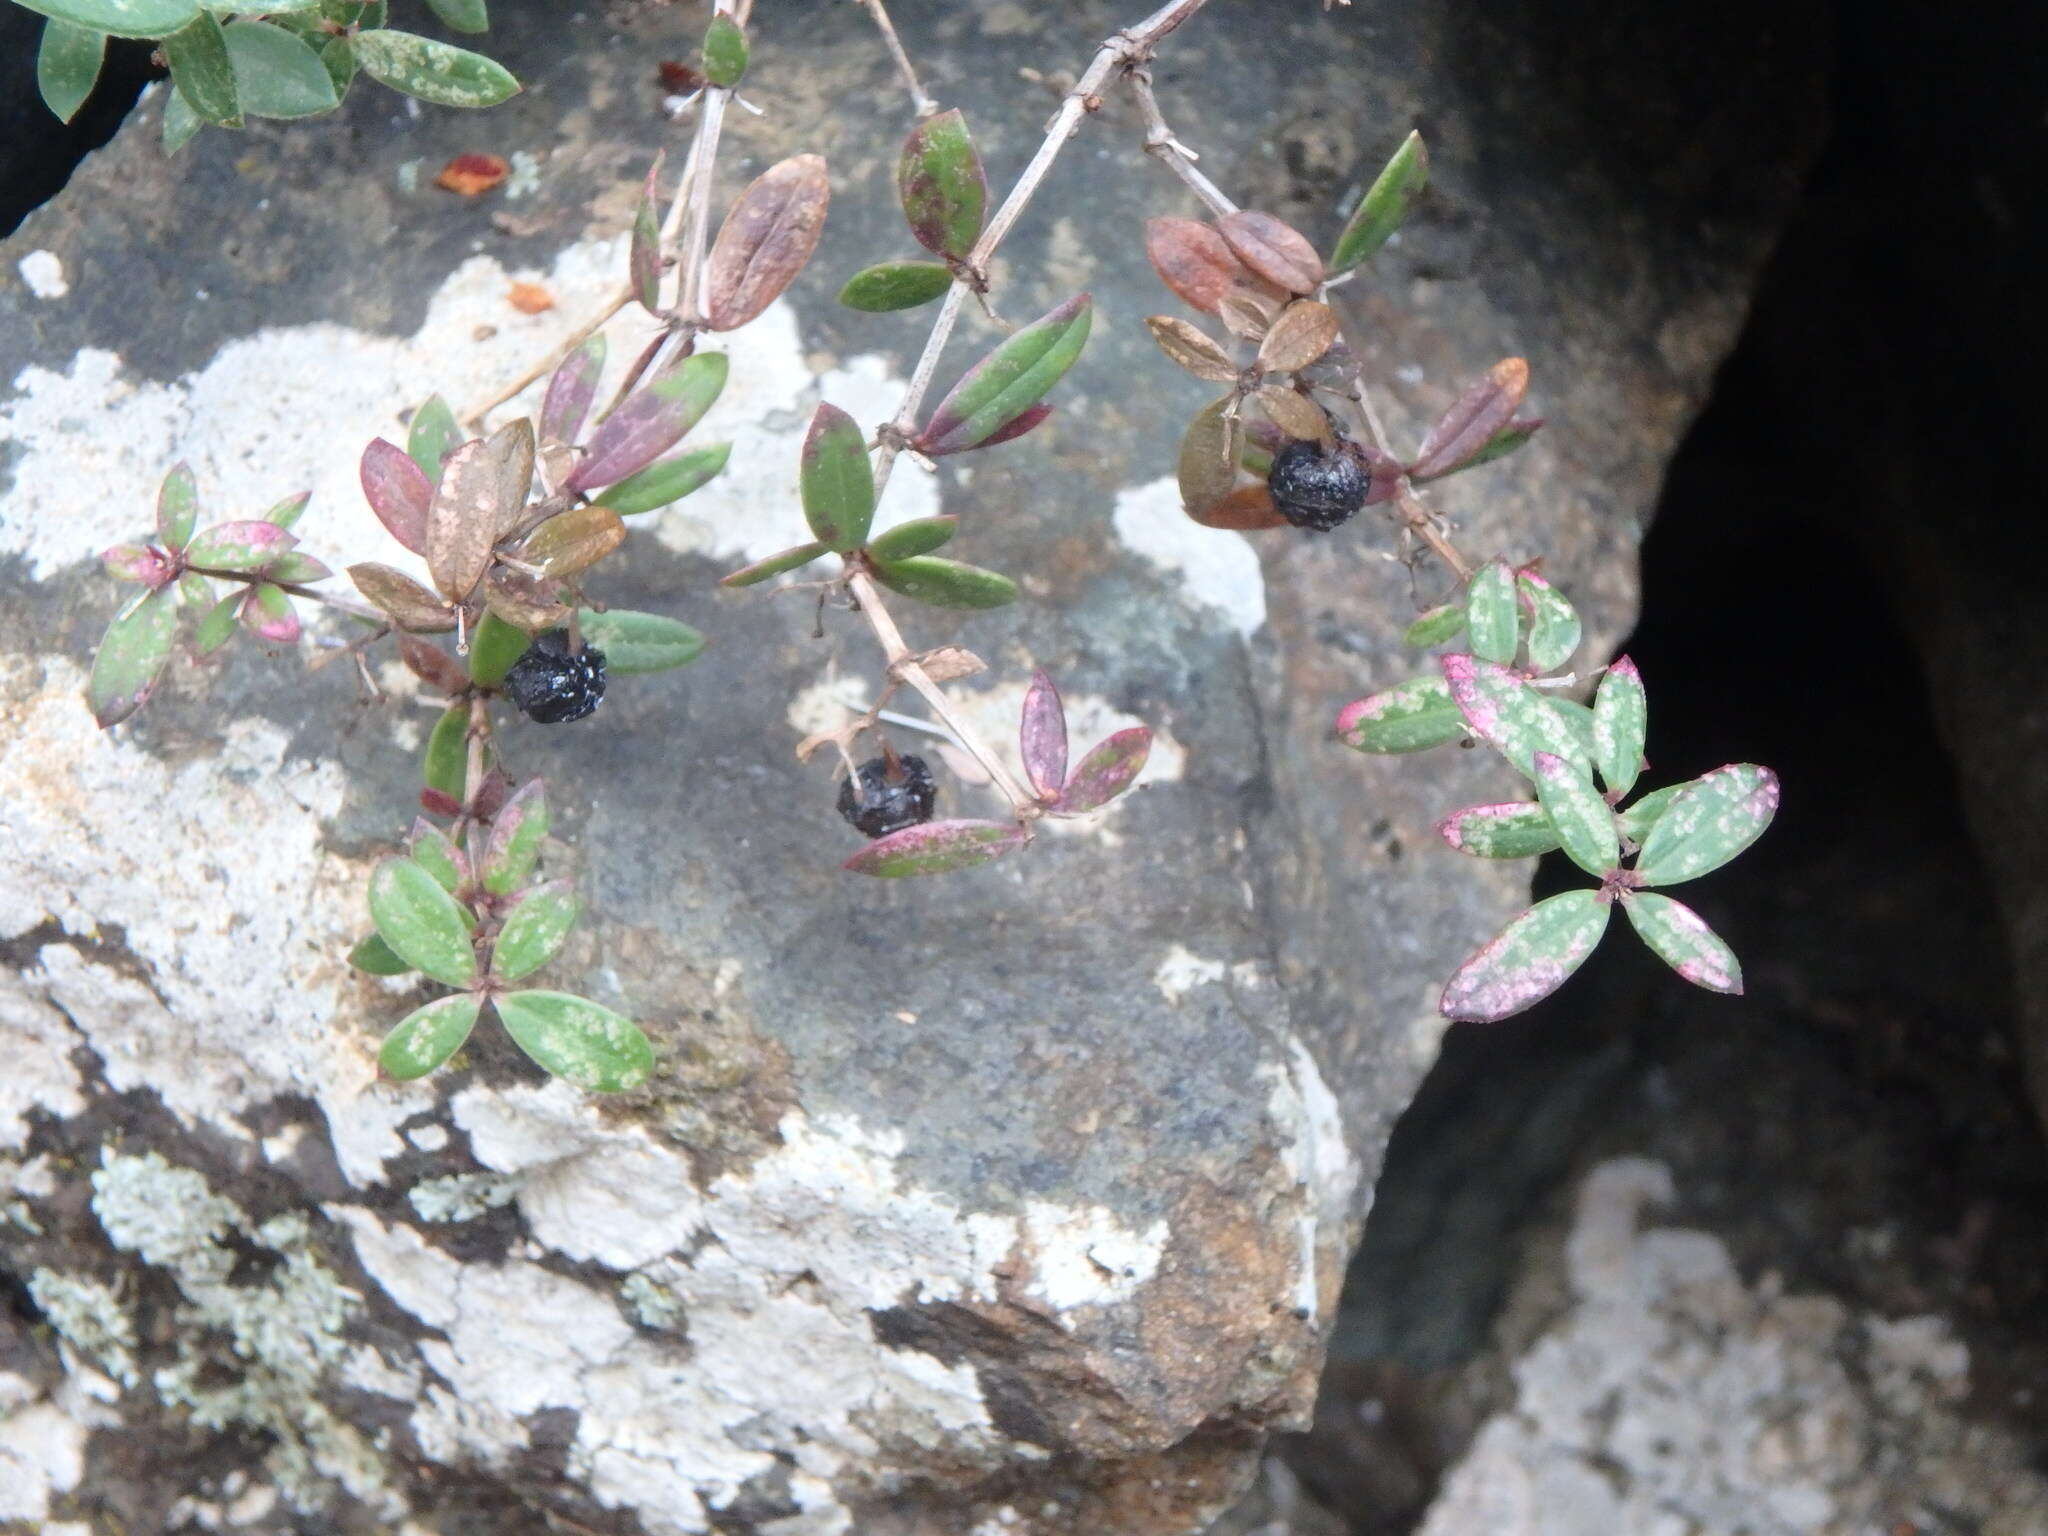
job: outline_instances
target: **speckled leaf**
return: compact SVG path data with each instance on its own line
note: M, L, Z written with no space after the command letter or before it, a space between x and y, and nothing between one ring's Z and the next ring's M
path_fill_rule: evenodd
M1146 220L1146 252L1163 283L1180 299L1199 311L1214 314L1225 297L1250 274L1217 231L1205 223L1184 217L1166 216Z
M730 443L713 444L655 463L603 491L602 504L622 516L648 512L670 504L693 493L725 470L731 451Z
M452 993L420 1007L404 1018L385 1038L377 1055L383 1074L397 1081L410 1081L426 1076L447 1062L471 1035L481 1010L481 999L466 993Z
M1542 805L1517 801L1472 806L1454 813L1438 822L1435 828L1452 848L1477 857L1503 859L1534 857L1560 847L1558 835Z
M421 816L415 820L408 837L408 855L426 869L445 890L455 893L469 874L467 857L444 831Z
M170 654L175 637L177 620L176 586L166 585L136 595L116 614L96 651L88 688L89 700L98 724L104 728L130 717L148 699Z
M1686 785L1678 784L1644 794L1631 806L1619 813L1618 828L1621 836L1640 847L1664 812Z
M1300 299L1287 307L1272 324L1260 345L1258 362L1269 371L1294 372L1308 367L1322 358L1339 337L1339 324L1335 313L1326 305L1310 299Z
M1495 364L1484 377L1470 386L1428 431L1410 469L1417 480L1438 477L1465 466L1510 422L1528 388L1529 370L1525 359L1509 358Z
M914 237L928 250L958 260L966 260L982 230L987 198L986 178L961 112L954 108L918 122L908 136L898 161L898 186L901 203Z
M487 0L427 0L429 7L440 20L453 31L475 34L488 31Z
M1585 761L1590 750L1552 706L1553 702L1505 666L1467 654L1452 653L1439 658L1442 672L1471 732L1490 744L1526 777L1535 777L1534 755L1541 750L1574 761Z
M347 573L362 595L386 614L398 628L415 633L443 632L455 628L455 615L447 604L434 593L402 572L380 563L365 562L348 567Z
M805 518L815 537L836 552L846 553L866 542L874 511L873 473L861 428L846 412L826 402L817 407L800 452L800 493Z
M1753 843L1769 825L1780 803L1780 785L1772 771L1750 763L1721 766L1685 785L1660 816L1645 841L1634 870L1645 886L1665 886L1697 878L1727 863Z
M1237 379L1239 371L1219 344L1190 322L1174 316L1150 316L1145 322L1154 340L1168 359L1194 376L1213 382L1231 383Z
M297 545L295 536L267 522L248 520L216 524L198 533L187 547L186 554L191 566L213 569L246 572L258 570Z
M125 544L111 547L101 552L100 559L107 573L119 580L141 583L153 588L165 585L171 579L174 566L158 549L138 544Z
M1547 700L1550 710L1557 718L1572 746L1568 756L1590 767L1594 760L1594 717L1590 707L1572 699L1549 694Z
M983 864L1016 850L1029 840L1026 831L1015 824L973 820L941 820L907 828L875 840L844 862L843 869L886 879L949 873Z
M401 975L410 972L412 968L390 948L380 936L373 932L355 944L348 954L347 963L356 969L370 975L385 976Z
M1619 657L1609 666L1596 691L1594 707L1594 756L1605 788L1619 797L1631 792L1641 772L1647 733L1647 698L1639 672L1628 656Z
M443 712L430 734L423 758L423 782L426 787L451 797L459 803L466 787L467 741L469 710L466 704L457 704Z
M283 27L247 19L231 22L225 29L226 48L233 65L241 109L252 116L281 119L301 118L330 111L340 104L333 79L316 49Z
M636 299L649 314L659 314L662 265L660 215L656 199L656 184L662 157L658 152L647 176L636 209L629 250L629 275Z
M876 313L896 311L920 306L942 296L953 283L951 271L942 263L919 261L894 261L875 264L862 269L849 278L837 297L841 304L858 311Z
M1411 131L1364 195L1334 246L1329 268L1336 274L1347 270L1376 253L1405 220L1428 180L1428 155L1419 132Z
M705 269L705 316L712 330L727 331L751 321L788 287L813 254L827 215L830 192L825 160L814 154L804 154L779 162L748 186L730 209L708 256Z
M1014 333L967 372L943 400L920 435L917 446L926 451L943 454L985 444L1049 392L1079 356L1088 338L1092 316L1092 297L1084 292L1066 301L1038 320Z
M1564 594L1533 568L1525 568L1516 574L1516 588L1529 617L1526 645L1529 663L1537 673L1550 673L1564 666L1578 649L1582 636L1582 624L1577 611Z
M1730 995L1742 995L1744 988L1740 963L1732 950L1690 907L1655 892L1633 891L1622 895L1623 910L1640 937L1653 952L1683 978L1704 989Z
M605 335L600 331L590 336L559 364L551 376L539 415L539 438L545 443L574 443L583 428L598 385L608 349Z
M195 628L193 638L193 646L197 655L204 657L213 654L228 642L239 630L238 618L243 594L236 590L221 598L210 606Z
M214 601L214 589L210 580L194 572L187 571L178 578L178 588L182 605L191 608L210 607Z
M1302 296L1313 292L1324 278L1324 267L1311 242L1276 216L1257 210L1239 210L1217 219L1216 228L1231 251L1251 272L1284 290Z
M985 609L1003 606L1015 600L1019 590L1010 578L989 570L935 556L923 556L874 566L875 578L883 585L905 596L940 607L960 609Z
M451 408L439 394L434 394L416 410L409 425L407 451L424 474L430 487L440 482L445 457L463 438Z
M360 459L359 476L366 499L381 523L403 547L415 553L424 553L429 509L432 503L434 482L420 464L417 451L411 455L380 437L367 444ZM431 457L437 471L441 457L437 449ZM413 428L419 433L417 417Z
M271 583L258 583L251 586L245 595L239 616L242 626L258 639L275 644L291 644L297 641L301 632L300 622L287 594Z
M480 108L496 105L519 91L519 83L505 68L479 54L410 33L386 28L357 33L353 51L363 71L387 86L430 103L457 108Z
M68 124L91 94L102 68L107 37L104 32L53 17L46 21L41 36L37 61L38 90L45 104L54 115Z
M492 973L503 980L519 980L553 959L580 914L580 903L569 880L558 880L538 884L524 894L506 917L495 944L492 960Z
M1447 984L1440 999L1440 1011L1450 1019L1489 1022L1515 1015L1551 994L1578 969L1603 936L1612 908L1593 890L1575 890L1536 903L1463 964Z
M519 788L493 818L488 845L479 865L479 876L486 889L502 896L520 888L534 871L542 841L550 828L550 816L544 781L536 777Z
M1034 788L1043 799L1057 799L1066 784L1068 761L1068 735L1062 699L1049 676L1041 669L1035 671L1023 704L1020 725L1020 751L1022 763Z
M586 608L579 610L579 626L585 642L604 652L608 671L611 675L636 675L663 671L689 664L704 650L704 636L688 625L663 615L614 608L602 613Z
M749 48L744 32L731 16L719 12L713 16L708 26L701 49L701 60L704 77L713 85L725 88L735 87L744 75L748 65Z
M1567 856L1589 874L1601 879L1617 867L1619 859L1618 838L1612 811L1596 789L1586 768L1581 764L1541 751L1535 753L1536 786L1540 804L1550 821Z
M425 557L437 590L451 603L462 603L472 594L490 563L502 510L500 498L504 467L486 440L476 439L462 444L445 458L441 481L430 506L427 523Z
M418 863L409 858L391 858L380 864L371 877L368 903L379 934L398 956L430 978L453 987L468 987L476 978L476 962L468 927L454 898Z
M1408 626L1403 637L1404 643L1412 647L1426 649L1451 640L1463 631L1466 625L1466 611L1462 602L1438 606L1421 615Z
M511 668L524 654L531 644L531 635L524 627L494 611L486 611L471 633L467 668L469 681L480 687L493 688L499 685Z
M1440 676L1422 676L1350 704L1338 716L1336 730L1340 739L1357 751L1374 754L1404 753L1424 750L1463 738L1469 729L1446 681Z
M1505 562L1496 559L1482 567L1470 580L1466 602L1466 625L1473 653L1489 661L1505 664L1512 663L1520 647L1520 612L1513 576Z
M642 387L605 418L591 438L588 455L569 476L565 488L584 491L613 484L646 467L676 443L697 423L723 390L731 366L725 353L698 353L679 360Z
M1190 519L1203 526L1234 531L1256 531L1290 526L1274 505L1268 487L1263 484L1249 484L1236 487L1220 501L1199 513L1187 508Z
M495 999L496 1010L507 1031L524 1052L547 1071L588 1092L615 1092L640 1087L653 1072L653 1052L645 1036L632 1021L588 999L558 992L529 990L510 993Z
M582 574L615 550L625 541L626 530L617 512L604 504L588 504L564 510L535 529L521 549L523 560L541 567L547 579L560 580Z
M170 70L173 86L201 121L219 126L241 127L243 119L236 87L236 72L219 19L203 11L186 24L157 43Z
M787 549L731 573L721 579L720 585L729 588L749 587L800 567L831 552L824 543L816 541Z
M1055 815L1079 815L1099 808L1126 791L1145 767L1153 737L1148 727L1139 726L1118 731L1092 748L1073 771L1050 810Z
M118 37L161 38L188 23L199 10L197 0L18 0L29 11Z
M1179 487L1185 509L1198 520L1223 500L1235 486L1243 439L1243 424L1232 409L1234 397L1226 395L1210 403L1191 421L1181 443L1177 469Z
M930 553L948 543L957 531L959 520L958 516L947 515L913 520L896 526L873 538L867 546L870 555L879 562L899 561Z
M299 521L310 501L311 491L302 491L282 499L265 512L261 520L281 528L290 529Z
M185 548L192 536L198 515L196 481L188 465L180 460L166 475L160 486L156 511L157 540L166 548L177 550Z

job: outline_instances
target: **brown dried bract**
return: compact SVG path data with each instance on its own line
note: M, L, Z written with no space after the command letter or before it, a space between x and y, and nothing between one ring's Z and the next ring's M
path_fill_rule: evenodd
M482 153L465 153L450 160L435 178L436 185L465 197L475 197L495 187L505 180L509 172L508 162L499 156Z
M706 319L714 331L732 330L757 316L790 285L814 252L827 214L830 192L825 160L816 154L803 154L778 163L747 187L728 213L706 262Z

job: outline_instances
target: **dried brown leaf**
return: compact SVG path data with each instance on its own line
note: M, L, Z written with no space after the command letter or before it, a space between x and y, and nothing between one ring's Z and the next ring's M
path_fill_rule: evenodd
M1306 396L1295 390L1269 383L1258 389L1255 397L1268 418L1292 440L1322 440L1328 434L1328 420L1322 409Z
M782 160L749 185L729 211L706 262L706 317L713 330L729 331L756 317L786 289L808 261L817 244L827 214L830 192L825 159L812 153Z
M1256 210L1240 210L1218 219L1217 230L1233 254L1251 271L1291 293L1304 295L1313 292L1323 279L1325 269L1311 241L1273 215Z
M1277 511L1267 487L1262 484L1246 484L1236 489L1202 513L1188 512L1193 520L1208 527L1238 531L1255 531L1288 526L1286 519Z
M1282 310L1282 301L1272 296L1260 285L1245 283L1235 286L1222 300L1218 309L1219 319L1232 334L1243 340L1261 342Z
M469 678L466 669L458 659L439 647L419 639L413 634L401 632L397 638L401 658L413 673L430 686L452 696L468 688Z
M427 588L396 569L379 563L366 562L350 566L347 573L363 596L387 615L398 629L419 633L443 632L455 628L456 620L451 608Z
M972 652L958 646L942 646L913 658L932 681L941 684L976 675L986 670L986 663Z
M1206 313L1214 313L1234 284L1250 275L1215 228L1185 217L1155 217L1146 222L1146 252L1163 283L1188 305Z
M1191 323L1176 317L1152 315L1146 322L1154 340L1169 359L1186 371L1204 380L1227 383L1235 381L1239 372L1220 345Z
M500 567L490 572L483 584L483 596L488 609L509 624L530 634L554 627L566 621L571 610L561 602L551 581L540 580Z
M1334 311L1328 306L1313 300L1301 299L1288 306L1272 324L1260 347L1259 362L1270 371L1294 372L1312 365L1324 356L1338 337L1339 325Z
M597 503L571 508L541 524L523 544L522 559L543 569L547 576L558 580L578 575L617 549L626 537L626 527L616 511Z
M1235 484L1242 445L1242 425L1236 413L1236 398L1226 395L1205 408L1192 420L1182 441L1178 464L1178 480L1185 507L1199 520L1202 513L1223 500Z

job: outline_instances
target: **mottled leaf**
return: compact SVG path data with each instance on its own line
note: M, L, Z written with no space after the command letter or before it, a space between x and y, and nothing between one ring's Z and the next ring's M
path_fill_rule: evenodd
M658 315L660 311L660 284L662 275L661 224L656 195L656 184L662 157L658 152L647 176L636 209L629 250L629 275L636 299L648 313Z
M183 27L160 40L158 45L170 70L173 85L194 113L203 121L218 126L241 127L243 119L236 86L236 73L220 21L204 10Z
M358 472L365 497L378 519L399 543L414 553L424 553L429 509L433 499L434 484L418 460L417 453L409 454L380 437L365 446ZM438 472L440 456L437 448L431 458ZM420 426L415 418L415 435Z
M804 154L779 162L748 186L730 209L708 256L705 269L705 316L712 330L731 331L756 317L788 287L813 254L827 214L830 192L825 160L814 154Z
M1616 868L1620 858L1614 814L1595 788L1584 765L1541 751L1535 753L1536 786L1540 804L1550 821L1567 856L1589 874L1601 879Z
M1560 847L1558 835L1542 805L1517 801L1471 806L1446 817L1435 828L1452 848L1481 858L1508 859L1537 856Z
M1529 370L1525 359L1509 357L1494 365L1485 376L1471 386L1429 430L1410 468L1416 479L1440 477L1468 464L1512 418L1528 388Z
M469 711L466 704L456 704L445 711L437 721L429 737L423 760L423 781L426 787L448 796L459 805L466 787Z
M720 585L731 588L748 587L801 567L831 551L823 542L812 542L787 549L733 572L721 579Z
M60 120L68 123L90 96L101 71L107 38L104 32L52 17L44 23L37 58L38 90L47 108Z
M607 353L607 338L600 332L591 335L559 364L550 378L539 416L539 437L544 443L574 443L580 433L594 399Z
M258 639L275 644L295 644L301 633L300 622L287 594L274 585L264 582L252 585L245 594L239 617L242 626Z
M310 501L311 491L303 491L282 499L265 512L261 520L281 528L290 529L299 521Z
M662 615L614 608L602 613L586 608L579 610L579 626L585 642L603 652L610 675L632 675L659 672L689 664L704 650L704 637L689 625Z
M175 637L177 620L176 587L167 585L138 594L118 611L96 650L87 695L98 724L104 729L129 717L148 699L170 654Z
M1324 267L1312 244L1297 231L1273 215L1256 210L1239 210L1217 219L1216 229L1233 254L1252 272L1284 290L1300 295L1311 294L1324 279Z
M749 51L745 34L733 17L718 12L711 18L701 49L701 60L705 79L712 85L730 89L739 83L747 68Z
M537 527L522 546L521 558L542 568L547 578L560 580L582 574L619 547L625 541L626 529L617 512L605 504L590 504L569 508Z
M1633 891L1622 893L1623 910L1640 937L1653 952L1683 978L1704 989L1730 995L1742 995L1744 988L1740 963L1732 950L1692 908L1653 891Z
M481 590L487 611L519 631L534 634L565 623L570 611L554 581L544 578L533 578L501 566L493 568L485 577Z
M858 311L876 313L897 311L922 305L942 296L953 283L951 270L941 263L920 261L892 261L875 264L858 271L849 278L838 295L839 303Z
M392 950L379 935L373 932L353 946L347 958L347 964L369 975L386 976L402 975L410 972L412 968Z
M1464 630L1466 623L1466 611L1463 603L1451 603L1434 608L1421 615L1409 625L1403 636L1404 643L1412 647L1426 649L1451 640Z
M943 454L985 444L1049 392L1079 356L1088 338L1092 316L1092 298L1085 293L1072 297L1035 322L1016 331L966 373L943 400L920 435L917 446L926 451Z
M942 820L909 827L870 842L841 866L846 870L884 878L894 878L949 873L983 864L1016 850L1029 840L1025 830L1014 824L974 820Z
M197 0L18 0L27 10L77 26L120 37L159 38L174 32L190 21L199 10Z
M524 894L506 916L495 945L492 960L493 975L508 981L521 979L554 958L580 914L580 903L569 880L556 880L536 885Z
M1231 383L1237 379L1240 371L1219 344L1187 320L1171 316L1147 317L1146 325L1163 353L1178 366L1197 377L1213 382Z
M1243 439L1243 425L1233 409L1234 397L1226 395L1209 404L1191 421L1181 443L1177 468L1178 484L1185 509L1198 520L1227 496L1236 484Z
M193 638L194 651L201 657L210 656L227 643L239 629L238 617L242 601L242 594L238 589L221 598L210 606L195 628Z
M988 189L982 166L960 111L955 108L919 121L907 138L898 161L898 186L902 207L914 237L928 250L963 262L969 255L983 227Z
M1146 252L1163 283L1180 299L1199 311L1214 314L1235 286L1250 276L1223 238L1212 226L1190 218L1166 216L1146 220Z
M414 633L431 633L452 630L456 623L454 611L436 594L400 571L379 563L365 562L348 567L347 574L363 596L387 615L396 627Z
M1631 792L1641 772L1647 733L1647 698L1639 671L1626 655L1611 663L1597 688L1594 705L1594 759L1607 790L1619 797Z
M1687 783L1654 823L1635 865L1635 873L1645 886L1665 886L1697 878L1731 861L1759 837L1774 817L1780 801L1780 784L1771 770L1751 764L1726 765Z
M1572 761L1584 761L1590 752L1545 696L1505 666L1467 654L1452 653L1439 658L1443 674L1471 732L1489 743L1526 777L1535 777L1534 755L1546 751Z
M1041 668L1035 672L1023 704L1020 725L1020 750L1022 762L1033 787L1043 799L1057 799L1065 786L1068 763L1068 734L1062 700L1053 682Z
M1420 133L1411 131L1364 195L1334 246L1329 268L1336 274L1347 270L1376 253L1403 222L1421 194L1428 180L1428 156Z
M531 645L531 634L527 629L493 611L487 611L471 633L468 660L468 680L479 687L496 688Z
M446 455L464 439L451 409L440 394L435 394L417 409L409 425L407 451L424 474L430 487L439 484Z
M544 781L536 777L519 788L493 817L488 844L479 864L479 878L486 889L497 895L509 894L523 886L534 870L542 843L550 827L550 816Z
M162 553L153 547L136 544L126 544L111 547L101 552L100 559L108 574L120 580L142 583L153 588L165 585L172 577L174 566Z
M1552 993L1578 969L1603 936L1612 909L1595 890L1575 890L1546 899L1526 911L1461 966L1444 989L1439 1006L1446 1018L1494 1022L1520 1012Z
M1590 767L1594 760L1594 718L1590 707L1575 700L1548 693L1547 700L1550 710L1557 718L1572 749L1565 755Z
M1352 703L1339 712L1336 733L1345 744L1364 753L1383 754L1420 751L1463 738L1469 730L1448 683L1440 676L1422 676Z
M860 547L866 541L874 510L873 473L861 428L847 413L828 403L818 404L800 453L800 489L804 515L812 533L834 551L844 553Z
M1621 836L1640 847L1664 812L1686 785L1678 784L1647 793L1641 797L1631 806L1619 813L1618 826Z
M210 607L214 600L214 589L211 581L195 572L187 571L178 578L178 588L182 605L192 608Z
M469 1038L482 1008L481 999L466 993L453 993L419 1007L403 1019L384 1039L377 1057L383 1073L396 1081L410 1081L423 1077L444 1065Z
M1055 815L1076 815L1095 810L1125 792L1145 767L1153 737L1148 727L1139 726L1123 729L1102 740L1084 756L1049 809Z
M168 472L160 486L156 514L157 538L164 547L174 550L183 550L192 537L198 513L196 481L188 465L181 461Z
M316 49L283 27L256 20L238 20L225 27L226 50L233 64L236 87L242 110L255 117L294 119L331 111L340 103L332 76Z
M451 603L462 603L472 594L489 565L503 509L501 499L505 465L492 452L488 440L478 439L464 443L448 455L428 515L425 556L437 590Z
M1299 299L1285 309L1272 324L1260 345L1258 361L1266 370L1292 372L1307 368L1322 358L1339 337L1339 324L1335 313L1326 305L1310 299Z
M488 28L487 0L427 0L429 7L440 20L453 31L472 34L486 32Z
M441 886L452 894L456 893L469 874L467 857L446 832L424 818L417 818L408 836L408 854L432 875Z
M446 985L467 988L476 978L476 964L469 928L456 901L423 866L409 858L392 858L382 862L372 874L369 890L369 906L378 931L392 951L413 968Z
M934 556L923 556L874 566L874 576L879 583L905 596L940 607L962 609L984 609L1003 606L1015 600L1019 590L1010 578L989 570Z
M1505 562L1496 559L1481 567L1470 580L1466 602L1466 626L1474 654L1495 663L1512 663L1520 647L1520 610L1513 576Z
M688 496L722 472L731 454L731 444L711 444L654 464L611 486L602 493L602 504L623 516L639 514L660 508Z
M679 360L643 386L604 419L591 438L588 455L565 482L568 489L586 491L618 482L651 464L677 442L697 423L723 390L731 366L725 353L697 353Z
M495 998L496 1009L509 1034L525 1053L547 1071L588 1092L628 1091L645 1083L653 1070L653 1052L644 1034L632 1021L583 997L551 991L525 990Z
M519 83L504 67L477 53L403 31L377 28L356 34L353 51L360 68L376 80L406 94L434 104L460 108L481 108L498 104L519 91Z
M191 565L198 568L244 572L256 571L293 548L298 543L295 536L267 522L249 520L217 524L199 532L187 547L186 556Z
M1577 651L1582 635L1581 620L1575 608L1563 594L1534 568L1524 568L1516 575L1516 584L1521 600L1529 615L1527 650L1530 665L1537 673L1550 673L1564 666Z

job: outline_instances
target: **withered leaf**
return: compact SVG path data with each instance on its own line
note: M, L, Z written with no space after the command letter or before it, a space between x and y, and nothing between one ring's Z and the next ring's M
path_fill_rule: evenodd
M468 685L468 675L460 661L438 646L419 639L414 634L401 632L398 637L399 653L406 666L418 677L430 686L452 695L463 691Z
M1239 210L1217 220L1217 230L1231 251L1248 269L1293 294L1309 294L1324 280L1324 266L1314 247L1305 237L1277 217L1259 210Z
M1427 479L1447 473L1481 452L1495 436L1512 421L1529 385L1529 369L1525 359L1511 357L1498 362L1479 380L1469 387L1429 430L1409 469L1417 479Z
M1156 343L1171 361L1196 377L1215 382L1234 382L1239 372L1220 345L1194 325L1177 317L1151 316L1145 321Z
M531 419L521 418L504 425L486 440L486 453L497 480L494 493L498 499L499 515L495 530L496 537L502 538L512 532L524 518L528 496L532 487L536 454L536 440Z
M542 568L550 578L562 579L577 575L595 565L625 541L626 527L616 511L599 503L570 508L541 524L523 544L522 559Z
M568 619L569 607L558 599L552 581L540 580L501 567L491 571L483 583L483 596L488 610L511 625L530 634L556 626Z
M1257 285L1248 282L1235 285L1220 302L1217 313L1225 328L1240 339L1262 342L1283 305Z
M1182 442L1178 464L1179 487L1189 514L1197 518L1224 499L1235 483L1242 444L1242 427L1235 410L1235 397L1226 395L1203 409L1190 424Z
M1339 327L1336 315L1329 306L1310 299L1301 299L1288 306L1271 325L1260 347L1259 361L1267 370L1293 372L1308 367L1323 357L1337 339Z
M912 658L933 682L942 684L976 675L986 670L986 663L972 652L957 646L942 646Z
M1306 396L1294 390L1269 383L1257 390L1256 399L1271 421L1293 440L1321 440L1327 435L1328 420L1322 409Z
M417 633L443 632L455 628L455 616L450 607L428 589L396 569L379 563L366 562L349 566L348 575L365 598L386 614L399 629Z
M1194 521L1208 527L1238 531L1255 531L1288 526L1286 519L1278 511L1265 484L1254 483L1239 486L1214 505L1199 513L1190 509L1189 514Z
M1148 219L1146 226L1146 252L1163 283L1178 297L1201 312L1214 313L1233 285L1250 274L1213 227L1191 218L1166 216Z
M756 317L788 287L813 254L826 217L830 191L825 160L816 154L804 154L779 162L748 186L727 214L706 263L706 319L715 331L731 330Z
M489 565L501 514L498 496L499 466L486 441L476 438L457 447L444 460L441 481L429 510L425 556L436 587L451 603L466 600Z

